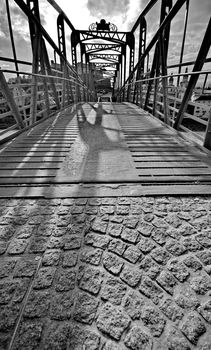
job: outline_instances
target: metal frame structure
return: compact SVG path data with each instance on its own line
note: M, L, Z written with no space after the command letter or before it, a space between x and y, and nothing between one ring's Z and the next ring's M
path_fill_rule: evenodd
M58 44L53 41L41 24L38 0L14 0L17 5L23 12L28 20L32 51L32 62L26 62L17 58L9 6L9 1L5 0L11 44L14 58L0 57L1 61L13 62L16 70L7 70L7 72L15 72L18 78L21 73L19 65L31 66L31 73L22 71L31 77L31 86L29 95L30 101L29 105L18 108L15 100L5 79L3 70L0 76L1 89L16 123L13 128L23 129L37 122L41 118L47 118L51 112L51 99L55 102L54 110L59 110L64 107L80 101L97 101L95 85L94 69L104 69L113 80L113 94L114 100L132 102L145 109L168 124L177 129L186 130L183 125L183 118L188 115L187 107L191 104L191 96L199 75L204 74L203 91L211 71L201 72L204 63L211 62L211 58L207 57L211 42L210 36L211 24L209 23L196 60L191 62L183 62L188 24L190 0L150 0L141 13L130 31L119 31L115 25L104 20L91 24L88 30L79 30L75 28L66 15L54 0L46 0L58 13L57 22ZM171 36L171 23L182 9L184 13L184 25L179 59L179 63L174 65L168 65L169 43ZM173 99L168 90L169 69L178 68L178 73L173 75L177 78L177 85L175 89L177 92L182 74L182 68L193 65L193 72L188 72L189 82L182 101L178 101L178 95ZM148 27L147 16L160 3L160 19L158 28L150 42L147 42L147 35ZM211 120L201 122L206 128L204 145L211 150L210 131ZM72 63L67 61L67 38L70 38ZM54 53L54 66L50 63L49 54L46 48L50 46ZM39 101L42 94L45 108L38 110ZM23 118L23 113L26 114L26 110L30 110L29 114ZM0 118L6 117L9 112L5 112ZM21 83L17 80L19 87ZM194 116L190 117L195 120Z

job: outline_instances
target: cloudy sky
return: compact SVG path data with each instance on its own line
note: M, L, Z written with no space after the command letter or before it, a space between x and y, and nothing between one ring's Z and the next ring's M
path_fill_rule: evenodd
M98 21L103 18L117 25L119 30L128 31L131 29L136 19L148 2L148 0L78 0L74 1L62 0L57 0L58 4L66 14L76 29L87 29L91 23ZM211 12L211 0L190 0L190 9L187 35L186 40L184 56L184 61L193 60L196 56L206 28ZM12 22L14 30L14 35L18 59L31 60L30 40L28 32L28 25L26 17L24 16L14 0L9 0ZM184 5L172 24L172 32L170 40L169 53L169 63L175 63L179 61L185 9ZM0 21L0 56L12 57L12 52L9 37L9 33L6 13L5 0L0 0L1 4ZM39 0L42 24L57 43L57 36L56 23L57 13L49 4L47 0ZM158 25L161 0L158 1L151 14L147 16L148 29L147 32L147 42L151 39ZM10 64L6 62L0 62L1 69L11 68ZM67 29L66 34L69 43L69 34Z

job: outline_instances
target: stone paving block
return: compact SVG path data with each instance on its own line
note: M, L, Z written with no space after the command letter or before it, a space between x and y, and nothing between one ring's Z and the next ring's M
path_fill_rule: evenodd
M67 233L69 233L69 231L67 227L53 227L51 231L50 230L50 235L51 233L53 237L51 238L55 239L55 237L61 237L65 235ZM62 237L61 240L62 242Z
M183 223L178 229L178 233L182 235L183 236L191 236L197 233L197 231L194 227L187 223Z
M41 342L41 338L43 330L43 323L38 321L26 321L22 322L17 334L15 341L14 348L15 350L26 349L26 350L39 348L39 346Z
M56 320L63 320L70 319L70 318L72 314L72 310L74 302L74 295L71 290L71 292L66 292L53 294L51 298L50 309L49 315L50 313L50 318Z
M97 248L106 249L111 239L110 237L95 233L90 232L85 236L84 241L85 244L90 245Z
M120 305L124 296L125 296L127 289L127 288L124 283L123 283L116 278L110 277L105 281L105 282L101 292L101 298L104 300L108 301L113 304L118 305Z
M91 227L92 227L92 231L93 230L100 233L105 234L106 232L107 226L107 222L104 221L98 218L96 218L94 222Z
M151 213L146 213L148 214L144 214L143 217L144 221L148 222L152 222L154 219L155 217L156 216Z
M129 214L130 209L130 205L125 205L127 204L123 205L119 204L116 206L116 214L119 215L125 215Z
M209 250L205 250L202 252L200 252L196 254L196 255L201 262L205 265L211 265L211 251Z
M104 205L115 205L117 200L115 197L105 197L101 199L101 204Z
M181 218L180 220L176 213L169 213L165 218L165 222L175 228L179 228L177 227L181 226L182 222Z
M116 215L115 215L111 217L110 220L111 222L118 223L123 223L123 222L125 218L124 216Z
M142 234L143 236L150 237L151 235L151 233L153 229L153 225L143 220L141 220L140 219L139 224L137 228L138 232Z
M44 237L43 236L39 237L33 238L29 247L29 253L43 253L47 248L48 241L48 237Z
M167 242L168 236L166 232L166 229L160 228L155 228L157 227L153 228L151 235L151 237L153 240L154 241L158 244L162 246Z
M111 273L115 275L118 275L121 271L124 265L124 262L119 258L115 255L111 253L107 252L106 252L103 257L103 264L106 270L107 270Z
M79 236L66 236L64 240L64 248L65 250L78 249L81 247L81 237Z
M186 283L181 286L178 285L175 289L174 294L174 298L176 302L181 308L186 309L195 309L200 303L198 298L195 292L191 287L190 289L190 285Z
M206 328L204 324L199 316L196 312L191 312L187 314L186 314L180 325L180 329L183 333L189 340L191 343L196 344L197 344L199 338L202 334L206 332Z
M126 217L124 221L124 224L126 227L135 229L139 221L139 218L133 215L130 216L130 215Z
M100 349L100 346L101 340L100 336L85 326L82 327L78 325L71 325L70 328L69 338L70 344L70 349L73 350L85 349L88 350L96 350Z
M35 277L33 285L34 290L35 289L44 289L49 287L52 285L56 269L53 267L41 267Z
M60 249L64 247L65 242L65 238L61 236L57 237L54 236L50 237L48 241L46 246L48 250L49 249Z
M163 270L156 279L156 280L161 287L168 293L172 295L173 295L174 289L175 285L176 287L177 282L173 275L168 271L167 270Z
M146 275L153 279L160 273L161 269L161 268L155 261L150 258L150 256L146 256L141 262L139 266L139 268L145 272L146 272Z
M79 293L79 294L76 299L75 307L73 315L74 319L79 322L87 324L92 324L92 323L94 319L98 308L99 302L99 300L90 295L86 293Z
M141 311L146 302L144 298L139 294L137 292L133 291L134 292L130 292L125 299L123 305L124 309L128 315L132 318L132 320L140 319Z
M200 295L203 295L211 289L211 278L205 273L199 273L199 272L193 276L190 277L189 281L190 285L195 292Z
M99 315L96 322L98 329L112 337L114 339L119 340L125 330L129 325L130 324L130 320L128 316L123 310L122 308L113 305L109 303L106 303L102 308L99 313Z
M8 244L7 242L1 241L0 242L0 255L3 255L6 251Z
M155 248L151 253L151 256L156 262L160 264L165 265L171 257L171 254L164 249L162 248L157 247L159 248Z
M127 246L127 244L121 240L119 239L111 239L109 243L108 250L121 256L124 253Z
M7 281L9 282L0 283L0 305L3 304L8 304L12 299L15 292L17 286L17 282L13 281Z
M31 226L25 225L27 226L24 226L20 228L16 231L16 237L19 239L26 239L32 236L32 234L35 234L37 230L37 227L35 226Z
M91 267L84 265L85 266L80 266L78 272L78 278L77 276L79 286L82 290L87 291L95 295L99 293L103 279L103 274L101 270L97 268Z
M76 265L78 258L78 251L71 250L69 251L65 251L63 255L62 266L65 267L74 267Z
M84 209L84 206L82 205L74 205L76 206L72 207L71 212L72 215L80 214L83 213Z
M1 314L0 321L0 332L4 332L6 333L11 331L14 327L18 318L20 311L20 305L14 304L10 305L1 305L0 308L0 316Z
M141 283L139 287L139 291L144 295L149 298L156 304L158 304L160 299L163 297L163 290L155 283L150 279L149 278L144 276L145 277L142 277Z
M0 225L0 241L6 241L6 242L10 240L13 236L15 233L15 228L11 225Z
M0 334L0 338L1 350L7 350L9 348L10 336L7 334Z
M37 236L39 236L50 237L52 233L53 233L58 230L58 228L54 226L56 225L51 224L44 222L46 223L43 223L36 228L36 226L32 226L34 230L34 234Z
M152 251L156 246L157 245L153 242L154 241L146 237L140 237L139 239L139 243L137 245L138 249L143 253L146 254Z
M159 307L160 309L165 315L167 317L174 322L177 321L181 320L183 318L184 314L183 312L173 300L174 299L167 298L160 300Z
M184 247L191 252L195 252L200 251L203 249L202 245L200 244L199 243L195 238L196 238L196 236L194 237L187 237L182 240L181 241Z
M116 237L120 237L123 227L123 225L116 223L112 223L111 221L108 225L107 232L110 236Z
M124 258L134 264L142 259L143 256L141 252L138 248L138 247L131 245L125 250L125 251L123 255Z
M211 246L211 235L209 230L207 230L195 236L195 238L202 246L206 248L210 248Z
M207 322L211 324L211 300L208 300L208 301L202 304L197 310Z
M136 287L139 283L141 279L142 274L141 271L140 271L136 269L131 267L127 264L128 265L125 265L120 275L120 278L127 284L132 287Z
M0 274L0 278L8 277L13 271L17 261L16 259L7 259L7 260L5 259L1 264Z
M46 250L43 256L42 263L45 266L54 266L58 265L61 252L60 249L49 249L47 250Z
M86 208L86 214L95 216L97 215L99 210L98 206L88 205Z
M124 228L121 234L121 237L124 241L135 244L138 241L139 233L138 231L134 229Z
M166 243L165 247L169 253L170 251L170 253L175 256L179 256L185 253L187 249L186 248L184 245L179 242L175 240L172 239L170 240Z
M154 306L145 304L142 308L141 311L141 318L145 326L150 329L151 333L154 337L160 337L164 329L166 322L166 321L162 315Z
M22 302L25 296L28 289L30 283L30 279L28 278L24 278L16 280L15 281L16 285L16 289L14 294L13 297L13 302L18 303Z
M37 318L44 317L47 315L50 303L50 295L49 291L32 291L29 296L27 303L24 310L24 317L27 318Z
M34 275L36 267L37 267L38 262L39 261L35 259L37 258L25 258L25 257L17 261L14 272L14 277L31 277Z
M153 341L151 337L139 327L135 326L131 328L126 337L124 342L127 347L131 349L144 350L151 350L153 345Z
M46 350L62 350L67 348L67 344L69 335L69 324L67 323L61 323L63 324L55 323L51 323L47 329L47 331L44 340L44 344L43 349Z
M198 259L197 259L193 256L187 256L183 261L186 266L194 271L200 270L202 269L202 265Z
M115 211L115 206L111 205L105 206L107 205L104 205L100 207L100 213L102 214L106 214L113 215Z
M187 340L175 327L172 327L168 330L167 335L167 343L168 349L181 350L191 350L190 344L189 344Z
M76 274L76 273L73 269L67 268L60 268L56 271L55 284L55 290L59 292L62 292L71 290L75 288Z
M100 264L101 259L103 251L104 250L98 249L100 248L84 247L80 254L80 260L84 263L93 264L91 265L96 265L96 266Z
M174 277L181 282L184 282L188 277L190 273L189 272L185 266L181 261L177 260L174 260L170 261L167 267L170 272L174 275Z

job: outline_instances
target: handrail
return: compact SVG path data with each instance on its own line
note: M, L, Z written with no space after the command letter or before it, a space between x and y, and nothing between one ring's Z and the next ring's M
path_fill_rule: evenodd
M125 86L127 86L135 84L140 82L151 81L157 80L165 78L173 77L184 76L194 75L203 74L211 74L211 70L206 70L208 71L199 71L193 72L172 74L164 75L160 75L157 77L141 79L135 81L130 83L125 83ZM123 85L122 90L124 87ZM120 92L119 90L118 95ZM144 76L144 73L143 74Z
M70 78L66 78L53 75L48 75L32 73L24 71L18 71L20 75L21 74L33 76L44 78L52 78L54 79L67 81L74 82L75 84L80 86L90 91L86 85L85 84L85 83L82 84L77 82L75 77L71 79ZM1 69L2 72L7 73L17 73L17 71L15 70L5 69Z

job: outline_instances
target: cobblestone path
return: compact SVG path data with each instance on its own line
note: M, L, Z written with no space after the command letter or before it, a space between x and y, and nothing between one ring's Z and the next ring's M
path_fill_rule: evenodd
M193 349L211 350L211 197L160 197L120 198L91 198L39 200L0 200L0 207L0 349L30 350L34 349L105 350L183 350Z

